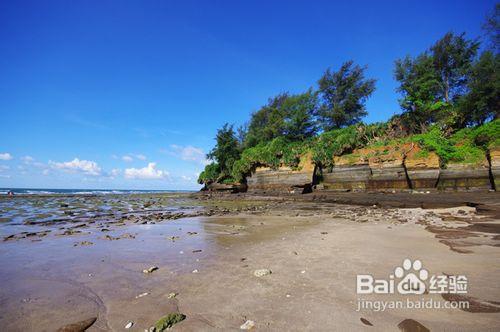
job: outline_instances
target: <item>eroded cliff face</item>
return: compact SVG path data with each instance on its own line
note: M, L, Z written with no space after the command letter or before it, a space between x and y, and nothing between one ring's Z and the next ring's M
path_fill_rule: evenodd
M276 169L273 169L269 167L257 167L250 177L247 177L247 186L249 192L260 192L264 191L283 192L296 192L300 193L310 191L313 179L315 168L315 166L312 161L312 156L310 153L301 157L300 162L296 170L289 167L283 166Z
M432 152L428 153L423 151L415 144L409 143L403 145L391 146L381 146L369 148L357 149L351 154L333 158L335 166L331 172L323 174L325 189L345 191L374 190L407 190L411 189L428 190L435 188L439 177L440 168L438 156Z
M498 147L490 149L489 153L490 169L490 179L491 179L493 183L494 189L498 191L500 188L500 147Z
M438 155L434 152L425 152L417 145L413 145L411 149L406 152L404 163L410 183L412 189L421 190L430 190L435 189L440 175L440 161Z
M451 162L444 166L440 164L440 159L436 153L422 150L416 143L407 143L399 145L378 146L354 150L351 154L333 157L334 167L330 170L322 170L321 188L328 190L341 191L433 191L488 190L498 188L500 184L500 148L490 149L489 156L485 153L484 158L472 164ZM315 167L310 153L302 157L298 169L282 166L275 170L268 167L258 167L247 180L248 190L253 191L292 192L301 192L308 191L314 184Z

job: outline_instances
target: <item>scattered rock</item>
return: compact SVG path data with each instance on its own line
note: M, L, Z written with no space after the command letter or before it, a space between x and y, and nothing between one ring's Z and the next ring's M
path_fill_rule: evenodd
M243 330L248 330L252 329L255 325L255 322L251 320L247 320L245 323L240 326L240 329Z
M202 252L202 250L200 249L196 249L198 250L194 250L191 252L196 253Z
M74 246L86 246L93 245L93 243L89 241L83 241L79 242L74 243L73 247Z
M196 269L191 272L193 273L198 273L199 272L198 269Z
M170 328L174 325L184 320L185 320L186 316L184 314L178 313L171 313L159 319L155 324L152 330L154 332L162 332Z
M138 295L135 297L136 299L149 295L149 293L147 292L143 292L145 293L142 293Z
M196 235L199 233L195 232L188 231L187 234L190 235Z
M373 324L369 321L366 319L361 317L360 320L362 323L368 326L373 326Z
M268 269L258 269L254 271L254 276L259 277L261 277L272 274L272 271Z
M143 270L143 273L148 274L149 274L159 269L157 266L153 266L151 267Z
M400 331L407 332L430 332L430 330L417 321L416 321L412 319L406 319L402 321L397 325L400 330Z
M325 231L324 231L320 233L323 235L325 235L329 233Z
M130 321L125 325L125 329L129 329L135 324L131 321Z
M176 297L178 294L179 293L172 292L170 293L169 293L167 297L168 299L172 299Z
M92 326L97 319L97 317L94 317L87 319L79 322L66 325L58 329L57 332L83 332L89 328L91 326Z

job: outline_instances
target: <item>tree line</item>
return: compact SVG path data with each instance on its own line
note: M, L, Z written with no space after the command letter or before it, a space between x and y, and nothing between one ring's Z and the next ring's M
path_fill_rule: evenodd
M457 34L449 32L420 54L397 59L394 65L394 77L398 83L397 91L400 95L399 102L402 111L393 117L385 124L397 129L397 135L401 136L425 133L433 126L437 126L448 136L462 128L480 125L500 117L500 81L499 77L500 61L500 4L497 4L483 26L487 38L481 54L479 39L468 39L465 33ZM367 114L366 102L376 89L376 79L366 77L366 66L361 66L350 60L345 62L336 70L328 68L318 81L317 87L298 94L282 93L269 99L267 103L252 114L248 123L235 129L233 125L225 124L217 131L215 147L206 155L212 161L199 176L199 183L235 182L233 167L245 150L266 144L278 138L287 142L304 142L315 138L322 134L359 124Z

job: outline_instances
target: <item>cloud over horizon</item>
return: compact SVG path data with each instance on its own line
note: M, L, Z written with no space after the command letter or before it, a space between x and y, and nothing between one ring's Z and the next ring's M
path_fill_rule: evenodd
M13 156L9 153L0 153L0 160L5 160L5 161L13 159Z
M209 162L206 157L206 153L200 148L195 147L191 145L183 146L174 144L170 144L170 151L166 151L167 153L177 157L185 161L190 161L198 163L202 165L207 165Z
M162 179L168 177L169 173L166 171L156 169L156 163L152 162L143 168L126 168L124 174L125 178L132 179Z
M96 162L92 161L84 160L80 160L79 158L75 158L71 161L65 162L57 162L49 161L49 165L54 169L56 169L74 173L80 172L88 175L97 176L101 175L101 169Z

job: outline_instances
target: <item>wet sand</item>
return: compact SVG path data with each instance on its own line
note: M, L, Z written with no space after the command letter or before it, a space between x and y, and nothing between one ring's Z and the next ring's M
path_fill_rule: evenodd
M97 216L81 215L77 218L51 223L49 218L42 224L24 223L4 224L0 231L4 239L0 244L0 305L0 326L3 331L54 331L65 325L96 317L88 331L124 330L127 323L134 322L129 331L143 331L153 325L157 319L171 312L182 312L187 318L174 326L174 330L237 330L248 320L253 320L256 330L331 331L359 330L396 331L403 320L411 318L431 330L497 330L500 326L500 289L498 282L500 271L499 221L494 214L478 213L473 206L448 207L436 209L404 208L345 205L328 202L250 199L241 201L217 199L201 200L182 195L160 206L138 204L136 209L114 213L113 209ZM420 259L431 274L466 274L469 286L467 297L483 305L473 312L456 309L397 309L378 312L371 310L357 311L356 274L370 274L378 278L386 278L405 258ZM381 299L400 299L395 295L372 295L364 298ZM253 276L256 269L269 269L273 273L260 277ZM147 275L142 271L154 265L159 268ZM437 293L426 297L445 301ZM156 196L147 200L162 200Z

